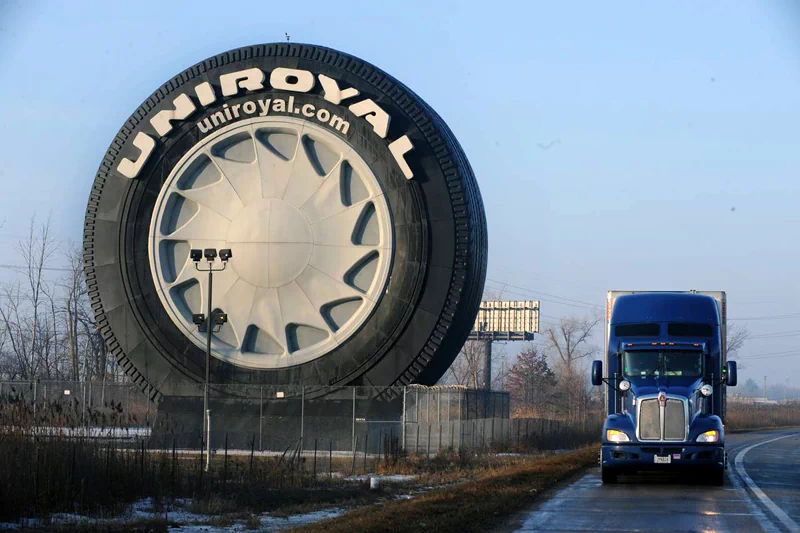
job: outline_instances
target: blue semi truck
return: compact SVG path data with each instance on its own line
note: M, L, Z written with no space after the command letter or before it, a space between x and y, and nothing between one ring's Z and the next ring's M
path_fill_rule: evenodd
M727 386L735 386L737 381L736 362L726 360L726 294L721 291L655 292L609 291L607 295L605 361L593 361L592 385L606 385L605 392L607 415L602 434L601 467L603 483L615 483L619 474L656 470L678 471L685 470L696 473L714 484L723 485L727 458L724 446L724 429Z

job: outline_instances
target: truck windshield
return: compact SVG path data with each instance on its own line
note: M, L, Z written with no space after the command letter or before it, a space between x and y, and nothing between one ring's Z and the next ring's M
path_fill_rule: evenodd
M655 377L666 376L699 377L703 375L703 354L699 351L626 351L623 356L623 372L626 377Z

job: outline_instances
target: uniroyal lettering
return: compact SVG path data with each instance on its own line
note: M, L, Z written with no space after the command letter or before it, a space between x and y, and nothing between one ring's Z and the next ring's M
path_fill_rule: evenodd
M350 124L341 117L324 108L318 108L311 104L295 105L295 96L276 98L257 99L230 106L228 104L196 124L201 133L207 133L213 129L230 121L249 116L267 116L270 112L295 114L324 124L343 134L348 134ZM324 100L336 105L359 96L359 91L353 87L341 88L336 80L321 74L316 76L311 71L280 67L273 70L268 77L271 88L305 94L312 90L318 79ZM150 119L150 125L159 137L168 136L174 128L172 123L187 120L199 110L217 102L217 95L212 85L206 81L195 86L193 90L197 103L187 94L180 94L172 102L172 109L163 109ZM243 90L253 92L264 90L267 77L264 71L256 67L220 75L219 83L223 96L235 96ZM387 138L391 117L375 102L370 97L361 100L345 104L355 116L361 117L371 125L374 133L383 139ZM155 148L158 141L152 136L140 131L133 140L133 144L140 152L135 160L123 158L117 168L119 173L130 179L136 178ZM414 175L404 156L415 147L406 134L389 143L388 148L406 178L411 180Z

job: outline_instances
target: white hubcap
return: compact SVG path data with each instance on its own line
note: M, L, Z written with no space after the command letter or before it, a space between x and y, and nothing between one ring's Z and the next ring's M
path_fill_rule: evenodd
M207 274L197 271L189 256L190 248L232 248L233 256L224 272L214 274L212 306L228 314L229 322L212 336L212 355L240 366L265 369L285 368L321 357L353 335L372 313L388 281L393 245L392 225L386 198L372 171L346 141L319 126L293 118L268 117L239 122L202 140L175 166L159 194L151 221L149 254L152 273L161 301L172 320L198 347L205 348L205 333L192 323L192 313L207 313Z

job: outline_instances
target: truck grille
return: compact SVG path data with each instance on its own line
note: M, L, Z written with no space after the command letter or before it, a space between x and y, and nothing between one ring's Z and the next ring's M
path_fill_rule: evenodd
M660 420L660 416L658 400L655 399L651 400L643 400L640 405L639 418L639 434L641 440L661 440Z
M684 400L676 399L667 399L663 412L663 419L661 409L656 398L644 399L639 402L638 431L639 439L643 441L683 441L686 437L686 416L684 404Z
M664 427L664 440L685 440L685 419L684 402L680 400L676 400L668 399L665 406Z

